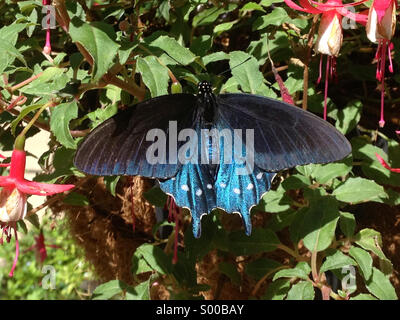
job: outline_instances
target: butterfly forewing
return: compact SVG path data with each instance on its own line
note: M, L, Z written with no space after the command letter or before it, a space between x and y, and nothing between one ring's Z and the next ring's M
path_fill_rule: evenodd
M351 147L348 141L339 131L326 121L312 114L301 109L279 101L260 96L245 94L224 94L217 96L218 110L218 116L232 128L245 130L254 129L254 139L255 163L258 167L267 171L276 172L280 170L310 163L327 163L343 159L351 152Z
M170 132L170 121L176 121L177 125L176 131L180 133L181 129L191 128L196 124L196 97L187 93L162 96L140 103L133 107L119 113L107 120L92 131L79 146L74 162L78 169L89 174L106 176L111 175L140 175L145 177L166 178L175 176L181 164L177 161L169 161L169 148L165 145L165 163L153 163L149 161L147 152L155 140L145 138L151 129L160 129L160 132L165 133L166 143L168 143ZM184 142L177 141L177 149Z

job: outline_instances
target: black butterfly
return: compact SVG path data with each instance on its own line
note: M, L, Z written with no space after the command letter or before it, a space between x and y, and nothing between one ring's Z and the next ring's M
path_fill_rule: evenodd
M250 210L269 189L275 173L280 170L310 163L327 163L339 160L347 156L351 151L351 147L346 138L329 123L309 112L277 100L250 94L227 94L213 95L211 86L207 81L198 84L198 94L177 94L161 96L145 101L117 114L100 125L89 134L80 145L74 160L76 167L85 173L104 176L111 175L137 175L159 179L161 190L174 197L178 206L187 208L191 211L193 223L193 232L196 237L200 236L201 216L210 212L215 208L220 208L229 213L235 212L241 214L248 235L251 231Z

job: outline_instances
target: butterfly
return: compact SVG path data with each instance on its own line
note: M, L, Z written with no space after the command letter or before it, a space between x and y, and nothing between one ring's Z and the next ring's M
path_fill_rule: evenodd
M158 179L161 189L173 198L178 206L189 209L192 216L193 235L200 238L201 230L201 217L218 208L230 213L239 213L243 219L246 234L250 235L251 231L250 210L270 188L275 174L281 170L311 163L327 163L343 159L351 152L351 146L347 139L332 125L311 113L277 100L261 96L242 93L231 93L214 95L210 83L203 81L198 84L198 91L197 95L184 93L160 96L145 101L118 113L94 129L82 142L79 146L74 159L75 166L84 173L103 176L116 175L140 176Z

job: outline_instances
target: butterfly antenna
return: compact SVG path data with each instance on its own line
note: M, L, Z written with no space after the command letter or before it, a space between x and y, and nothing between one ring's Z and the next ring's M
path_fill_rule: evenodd
M218 76L222 75L230 71L231 71L236 68L240 66L249 61L252 57L248 57L246 60L233 67L226 70L222 72L217 75Z

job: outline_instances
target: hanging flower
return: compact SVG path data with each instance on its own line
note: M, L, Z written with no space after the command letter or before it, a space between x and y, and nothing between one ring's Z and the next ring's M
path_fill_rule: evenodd
M313 14L322 14L318 32L318 37L316 41L315 50L321 54L319 70L319 75L317 83L320 83L322 76L323 55L327 55L325 79L324 104L324 110L323 117L326 121L327 113L327 101L328 85L329 79L336 78L336 58L339 54L343 39L342 22L342 17L345 16L357 22L365 24L366 20L366 15L358 14L349 11L346 7L356 6L366 1L364 0L348 4L343 4L341 0L328 0L325 4L310 0L299 0L300 6L290 0L284 0L287 5L293 9Z
M19 254L19 245L17 231L17 222L25 218L26 214L26 205L27 195L35 195L48 196L69 190L75 186L73 185L61 185L42 183L30 181L24 178L26 161L26 153L22 150L14 149L11 158L11 163L4 163L0 164L1 167L10 166L10 172L8 176L0 176L0 187L3 187L0 194L0 226L2 230L2 236L0 242L3 243L3 237L5 236L7 242L10 242L11 236L11 229L13 229L16 242L16 254L12 268L9 274L12 278L16 266ZM4 159L1 155L0 157Z
M29 248L25 251L30 251L35 250L39 259L40 263L43 264L43 263L47 257L47 251L46 247L57 248L61 248L61 247L57 245L47 244L45 242L45 238L42 230L41 229L39 236L35 237L35 244L34 244Z
M393 46L391 40L395 32L397 0L374 0L374 1L369 10L366 28L367 36L370 41L378 44L377 52L375 57L377 61L377 67L376 76L377 80L381 82L381 106L379 126L383 127L385 123L384 116L384 96L385 92L384 81L386 65L386 54L388 55L389 63L389 71L393 74L393 67L391 53Z
M50 35L50 20L51 22L50 16L49 18L46 22L47 26L46 31L46 40L45 45L43 49L43 52L48 55L50 54L52 50L51 46ZM47 6L51 4L51 0L42 0L42 2L43 6ZM48 17L51 13L48 9L47 11L47 15Z

